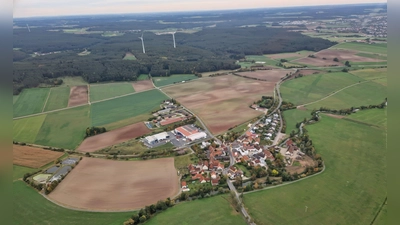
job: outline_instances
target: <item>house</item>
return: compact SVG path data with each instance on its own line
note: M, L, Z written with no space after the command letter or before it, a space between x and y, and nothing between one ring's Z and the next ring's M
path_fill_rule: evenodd
M217 177L217 175L215 171L213 171L209 174L211 175L211 179L216 179Z
M181 188L184 189L188 188L186 182L187 181L182 181L181 184Z
M211 182L212 186L215 186L219 184L219 179L211 179Z

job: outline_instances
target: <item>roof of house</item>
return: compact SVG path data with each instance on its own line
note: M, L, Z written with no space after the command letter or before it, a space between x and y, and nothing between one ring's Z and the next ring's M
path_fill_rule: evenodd
M286 145L292 145L293 143L294 142L290 139L286 141Z
M186 184L187 186L186 181L182 181L181 184L181 186L186 186Z

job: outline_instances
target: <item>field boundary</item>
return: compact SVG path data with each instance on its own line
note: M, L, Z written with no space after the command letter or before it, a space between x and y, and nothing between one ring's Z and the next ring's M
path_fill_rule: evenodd
M379 215L381 213L382 209L386 202L387 205L387 196L384 201L380 207L378 211L371 222L370 225L373 225L376 219Z
M46 106L51 92L52 88L50 88L48 95L44 104L41 112L44 112L44 110Z

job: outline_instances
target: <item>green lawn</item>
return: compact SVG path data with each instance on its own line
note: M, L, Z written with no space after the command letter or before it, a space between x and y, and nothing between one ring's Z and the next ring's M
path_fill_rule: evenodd
M335 224L349 224L356 225L370 224L380 207L387 194L386 185L386 135L384 130L341 119L337 119L322 115L321 121L313 125L306 126L310 137L312 139L317 151L325 159L326 170L317 176L285 186L252 193L244 195L244 203L257 225L268 224L297 224L301 225L316 224L326 225ZM305 206L309 207L305 213Z
M335 91L355 83L363 79L348 73L337 72L339 73L331 73L311 75L287 81L282 84L280 88L281 94L284 100L294 103L296 105L303 104L315 101L320 99Z
M140 74L138 78L137 77L137 81L146 80L150 79L149 78L148 74Z
M153 81L156 86L158 87L167 85L172 84L175 82L180 82L191 79L189 80L197 79L198 77L193 74L177 74L167 77L153 77Z
M303 121L305 117L306 118L309 119L311 116L311 111L307 110L292 109L290 110L283 111L283 115L286 122L286 133L289 134L293 130L297 131L296 124L297 123Z
M327 107L333 109L341 109L353 107L358 107L363 105L367 106L371 104L378 104L382 103L387 96L387 87L374 82L368 82L362 83L351 87L341 91L321 101L306 106L306 108L311 110L314 109L318 109L321 107Z
M70 88L68 87L58 87L54 88L51 88L50 91L50 95L45 106L44 111L50 111L52 110L64 108L68 106L68 102L70 93Z
M13 106L13 115L14 117L18 117L33 114L42 112L43 107L46 101L50 89L48 88L33 88L29 89L24 89Z
M348 42L346 43L341 43L332 47L332 49L347 49L359 51L364 52L376 53L381 54L387 54L387 44L371 44L352 42Z
M35 169L21 166L15 165L13 165L13 180L16 180L20 178L23 178L24 174L33 172L38 170L39 169Z
M171 224L187 225L191 224L212 225L218 224L220 225L224 224L227 225L246 224L246 223L239 213L236 212L230 204L228 200L226 200L230 198L226 195L225 195L202 199L189 202L185 202L172 207L150 219L146 224L150 225L155 224Z
M67 77L61 77L59 78L63 80L63 82L61 86L72 86L87 85L87 83L82 77L78 76L73 77L69 76L65 76Z
M12 216L13 220L12 224L19 225L29 225L44 224L55 225L59 224L68 225L78 225L80 224L85 225L89 224L104 225L121 225L125 221L129 219L133 212L108 213L85 212L66 209L56 205L47 200L32 188L28 186L22 181L17 181L13 183L13 212Z
M135 94L119 98L101 102L92 104L91 111L91 121L92 126L99 126L107 124L137 116L143 114L147 114L156 108L160 105L161 101L168 99L168 97L158 90L153 89L148 91L142 92Z
M135 92L131 83L107 83L109 84L90 85L90 101L93 102L118 96Z
M43 114L45 115L42 115L31 117L15 120L13 120L13 140L21 142L30 143L34 143L37 135L42 125L45 120L47 114Z
M375 109L361 110L357 112L347 116L346 118L357 121L361 121L365 123L372 124L381 127L386 127L387 125L387 110L386 108L384 109Z
M40 145L51 146L69 149L75 149L81 142L84 138L86 128L90 126L89 110L89 106L84 106L47 114L46 118L36 138L35 143Z
M379 69L366 69L351 71L350 73L360 77L367 80L372 79L374 79L382 77L387 77L387 68L381 68Z

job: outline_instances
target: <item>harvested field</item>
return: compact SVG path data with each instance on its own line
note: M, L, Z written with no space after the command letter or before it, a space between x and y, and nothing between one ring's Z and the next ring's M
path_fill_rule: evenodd
M361 62L381 62L385 60L376 59L368 57L364 57L359 55L357 55L358 51L347 50L327 49L319 52L314 55L318 57L319 58L325 58L329 61L333 61L335 57L339 59L339 61Z
M236 125L241 124L249 120L262 114L261 112L250 109L249 105L260 98L264 95L272 95L273 93L275 82L269 82L253 80L231 75L227 75L217 77L202 79L185 84L177 85L163 89L166 93L191 110L203 120L212 133L217 134L221 133Z
M143 161L119 161L91 158L83 158L80 162L49 196L53 200L63 205L79 209L86 209L102 211L117 211L138 209L148 205L153 204L168 197L172 197L177 194L180 188L177 173L174 167L174 158L167 158Z
M135 91L137 92L153 89L154 87L152 81L153 80L143 80L139 81L132 83L132 85Z
M82 85L78 86L75 86L71 87L70 91L70 95L68 103L68 107L80 105L85 104L88 102L88 86L86 85Z
M294 72L294 70L287 69L289 70L281 69L274 69L270 70L258 70L250 72L245 72L237 73L238 75L243 76L259 79L266 81L273 82L277 82L283 77L284 77L291 72Z
M93 152L104 148L110 146L138 137L151 132L143 122L141 122L130 125L104 133L90 137L86 138L77 149L78 151L87 152Z
M38 168L43 166L50 162L55 160L63 155L65 153L46 150L45 150L28 146L13 145L13 164L32 168Z
M339 62L336 62L332 60L323 60L321 56L321 58L316 58L307 57L296 60L295 60L291 62L303 64L310 65L318 67L338 66L343 66L345 65Z

